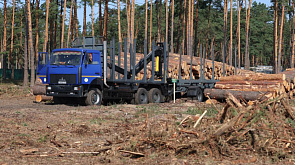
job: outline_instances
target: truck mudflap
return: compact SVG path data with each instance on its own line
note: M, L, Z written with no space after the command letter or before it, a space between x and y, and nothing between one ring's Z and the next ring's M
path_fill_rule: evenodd
M47 85L46 88L46 95L49 96L66 97L83 97L83 86L75 85Z

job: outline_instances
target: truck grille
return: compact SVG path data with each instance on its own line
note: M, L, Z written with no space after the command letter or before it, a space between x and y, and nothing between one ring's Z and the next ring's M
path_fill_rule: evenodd
M77 84L77 75L75 74L50 74L50 84Z

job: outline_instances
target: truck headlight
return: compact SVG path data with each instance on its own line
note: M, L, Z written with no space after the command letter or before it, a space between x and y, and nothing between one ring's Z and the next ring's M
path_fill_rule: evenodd
M49 86L48 85L47 90L51 90L51 87Z
M46 78L44 78L44 83L46 83Z
M74 87L74 90L77 91L79 90L79 87Z

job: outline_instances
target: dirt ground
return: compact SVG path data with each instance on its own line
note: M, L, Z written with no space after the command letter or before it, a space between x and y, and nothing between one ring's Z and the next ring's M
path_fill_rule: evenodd
M216 127L214 120L219 111L224 105L221 103L211 104L199 103L196 101L183 99L174 104L173 102L167 103L142 105L120 104L115 104L104 106L55 105L50 102L34 103L34 98L29 89L25 89L17 85L0 85L0 164L109 164L229 164L295 164L295 160L294 151L286 155L272 154L263 154L250 146L227 147L227 150L222 150L218 142L210 141L205 141L199 142L199 140L203 140L204 136ZM194 117L187 121L184 126L179 124L186 116L191 115L202 114L205 110L209 111L200 123L197 128L192 128L195 122ZM195 133L199 131L200 135Z

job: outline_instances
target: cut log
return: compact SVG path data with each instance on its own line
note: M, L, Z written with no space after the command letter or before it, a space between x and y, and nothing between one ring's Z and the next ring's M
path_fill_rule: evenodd
M46 85L40 84L35 84L33 87L33 94L36 95L45 95L46 93Z
M248 101L251 100L256 100L260 98L262 100L267 98L268 97L264 94L268 94L268 92L264 93L259 92L255 91L237 91L221 89L205 89L204 92L205 96L208 96L213 99L226 99L228 97L228 93L230 93L237 98L242 98Z
M35 101L39 103L40 102L44 102L53 100L53 97L51 96L42 95L38 95L35 97Z
M221 76L220 81L257 81L274 80L284 80L282 81L286 80L286 75L284 74L250 74L248 75L235 75L226 77L222 77Z

